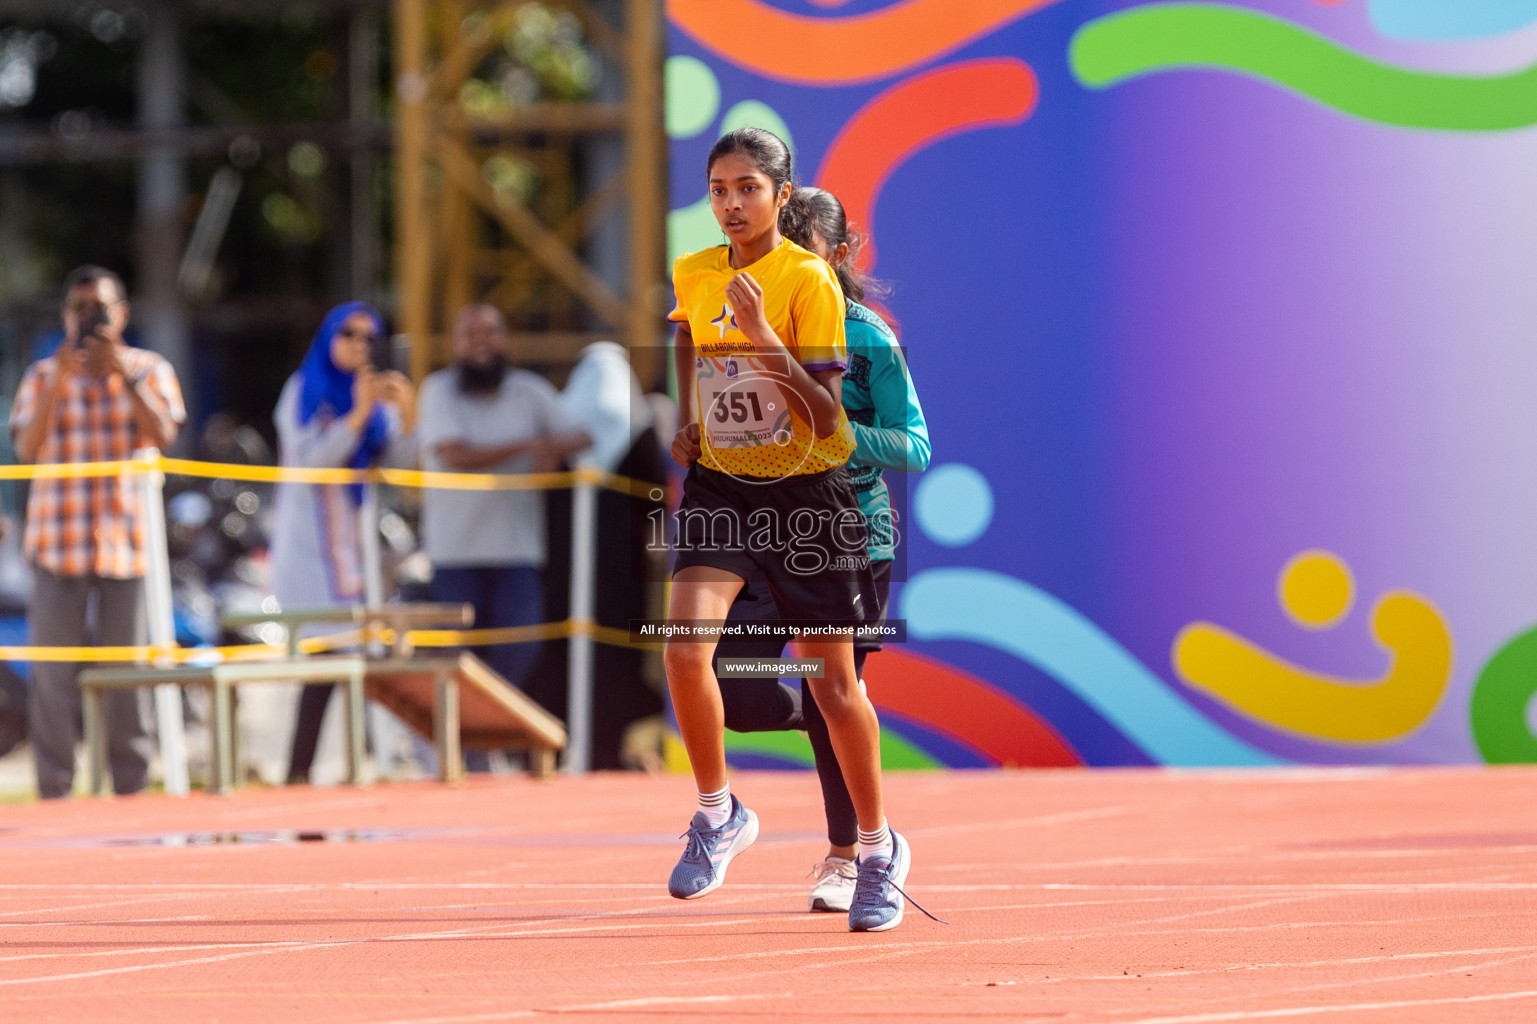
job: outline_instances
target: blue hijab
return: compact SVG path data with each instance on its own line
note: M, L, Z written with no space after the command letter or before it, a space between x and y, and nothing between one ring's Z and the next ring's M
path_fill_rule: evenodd
M332 360L330 352L333 340L349 317L360 312L369 316L376 334L383 336L385 325L379 312L367 303L356 301L336 306L326 314L298 371L301 381L298 409L299 424L308 424L323 408L333 417L343 417L352 411L354 375L338 368ZM388 444L388 424L382 404L376 403L366 423L357 447L348 463L348 468L361 469L371 466ZM363 490L359 484L350 488L354 501L361 502Z

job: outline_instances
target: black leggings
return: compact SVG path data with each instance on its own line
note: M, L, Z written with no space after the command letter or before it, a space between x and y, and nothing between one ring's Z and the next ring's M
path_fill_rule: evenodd
M779 731L804 727L812 747L824 804L829 842L832 846L851 847L857 844L858 820L831 741L828 728L807 680L797 689L776 679L758 678L718 679L724 707L726 728L739 732ZM778 621L778 612L761 583L755 588L751 583L744 586L727 619L731 623ZM715 658L776 658L783 655L784 641L752 639L723 639L716 649ZM854 654L856 678L861 676L868 651L856 646ZM886 599L886 587L880 587L882 602Z
M327 706L336 687L335 683L309 683L302 687L299 700L287 782L292 784L308 784ZM365 723L365 744L371 747L371 737Z
M804 728L812 745L824 805L829 843L834 846L847 847L856 846L858 824L855 810L830 740L827 725L807 681L798 689L778 680L758 678L720 681L727 728L739 732L776 731ZM772 654L759 651L743 655L732 649L724 651L726 657L778 657L782 652L782 646ZM867 651L855 650L856 675L861 674Z

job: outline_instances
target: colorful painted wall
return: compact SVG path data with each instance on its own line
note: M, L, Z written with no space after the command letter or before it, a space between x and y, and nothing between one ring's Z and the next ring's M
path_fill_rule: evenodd
M1134 0L669 0L668 123L673 160L669 230L674 254L721 242L704 201L704 155L721 130L753 123L792 140L803 180L834 190L877 244L868 269L886 282L932 431L935 467L907 489L907 579L894 602L914 641L873 660L866 676L889 731L887 765L1401 763L1537 760L1537 134L1537 0L1235 0L1229 3L1141 3ZM793 737L734 739L740 764L803 762L808 753Z

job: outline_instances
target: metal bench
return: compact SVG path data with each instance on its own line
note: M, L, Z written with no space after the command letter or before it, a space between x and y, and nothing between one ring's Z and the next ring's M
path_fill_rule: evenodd
M470 605L414 603L365 608L361 606L227 615L223 622L232 629L275 623L285 628L290 655L300 657L299 627L312 623L355 624L369 630L382 626L395 631L389 656L368 656L365 669L365 695L387 708L436 746L441 780L456 781L463 777L462 749L512 749L528 752L531 772L543 777L554 773L556 756L567 744L564 725L471 653L413 658L408 636L411 629L472 625L474 608Z
M209 667L139 667L90 669L80 673L85 737L88 753L90 793L104 793L106 781L106 740L102 699L107 690L129 690L166 683L182 687L199 686L211 689L215 714L211 729L212 792L226 793L234 786L237 766L234 691L241 682L345 682L344 727L349 782L359 784L363 756L363 731L362 718L365 658L354 656L319 656L277 661L227 663Z
M469 625L474 616L470 605L401 604L368 609L360 606L227 615L223 623L233 629L276 623L286 630L289 656L283 659L225 663L208 667L127 667L88 669L80 674L92 793L104 791L106 762L102 693L111 689L129 689L166 683L210 688L213 698L211 790L224 794L236 784L238 767L237 691L241 684L254 682L343 682L344 688L344 730L349 782L359 785L364 754L363 698L374 699L434 744L439 760L439 778L449 783L463 778L462 749L514 749L528 752L531 771L542 777L554 773L556 755L567 746L565 726L471 653L412 658L407 636L408 629ZM313 623L355 624L369 630L383 625L396 631L393 649L387 656L301 654L300 627Z

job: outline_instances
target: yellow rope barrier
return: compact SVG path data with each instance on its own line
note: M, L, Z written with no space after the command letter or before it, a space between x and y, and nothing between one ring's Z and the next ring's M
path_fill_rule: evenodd
M661 500L664 491L659 485L591 469L562 472L517 474L455 473L385 468L365 470L223 464L162 457L157 466L149 462L79 463L73 465L107 468L90 475L112 475L125 469L140 472L155 468L174 475L273 483L282 482L325 484L383 483L410 488L469 490L549 490L569 488L578 484L593 484L638 497ZM9 478L24 478L26 473L12 473ZM18 470L26 467L0 467L7 470ZM53 476L69 475L62 473L49 473Z
M172 475L269 483L286 482L320 484L384 483L407 488L470 490L556 490L587 483L648 500L661 500L665 493L660 485L593 469L544 473L512 474L456 473L384 468L364 470L227 464L163 457L146 459L0 466L0 480L92 478L128 476L157 471Z
M594 625L591 630L594 641L601 644L639 650L660 650L663 645L659 642L634 641L627 630L604 626Z
M410 631L407 635L407 640L412 646L427 648L512 644L568 637L572 635L572 622L566 621L516 627L457 630L424 630Z
M139 474L156 469L156 464L149 460L119 460L99 462L49 463L45 464L0 466L0 480L83 478L113 477Z
M0 646L0 660L43 662L119 662L149 660L180 653L150 646L104 647L50 647L28 646Z
M177 663L262 660L285 655L286 643L255 643L215 647L160 647L152 645L100 647L35 646L0 646L0 661L111 663L169 660ZM415 648L475 647L559 639L586 634L601 644L641 650L660 649L661 643L632 641L627 630L568 620L527 626L481 629L408 631L407 642ZM357 646L372 638L391 644L395 638L394 630L385 629L373 631L353 630L301 640L301 653L316 654Z
M665 496L660 485L591 469L555 473L521 474L448 473L393 469L359 470L226 464L162 457L129 460L0 466L0 480L126 477L156 471L174 475L273 483L342 484L380 482L403 487L472 490L550 490L588 484L658 502ZM144 646L86 647L0 646L0 660L12 661L104 663L167 660L183 663L201 660L253 660L283 654L284 644L257 644L195 648ZM411 646L433 648L509 644L590 634L597 643L634 649L652 649L660 645L633 642L627 631L586 622L566 621L500 629L422 630L407 633ZM303 653L318 653L354 646L367 639L361 629L302 640L299 647ZM384 630L375 635L387 641L393 640L393 632Z

